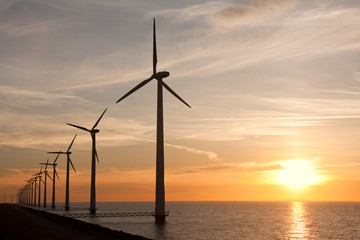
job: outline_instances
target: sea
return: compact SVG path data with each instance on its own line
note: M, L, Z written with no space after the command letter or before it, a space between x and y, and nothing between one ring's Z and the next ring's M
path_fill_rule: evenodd
M150 216L140 217L98 217L80 218L79 220L130 233L158 240L187 240L192 239L196 240L253 239L322 239L337 239L341 240L360 239L360 203L344 202L167 202L166 209L169 213L165 224L155 224L154 218ZM98 213L141 212L154 211L154 202L101 202L97 203ZM71 203L71 211L65 211L58 205L56 211L46 210L58 214L88 213L89 203Z

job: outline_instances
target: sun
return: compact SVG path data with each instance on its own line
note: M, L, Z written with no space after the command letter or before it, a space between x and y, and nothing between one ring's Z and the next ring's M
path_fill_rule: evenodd
M284 167L284 168L279 171L279 176L281 184L287 185L288 186L294 189L298 189L315 183L315 173L309 161L300 159L296 159L298 160L288 160L280 164Z

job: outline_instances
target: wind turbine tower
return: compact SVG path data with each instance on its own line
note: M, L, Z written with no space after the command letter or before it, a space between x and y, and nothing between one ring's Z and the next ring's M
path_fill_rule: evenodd
M48 177L52 180L53 180L48 173L47 169L48 165L50 165L52 164L49 164L49 160L48 158L46 163L40 163L38 164L45 165L45 169L44 172L45 176L44 185L44 198L43 207L46 208L46 202L47 190L46 192L47 188L47 177Z
M29 204L32 205L33 205L33 196L34 186L34 182L32 179L30 183L31 183L31 191L30 200Z
M76 173L76 169L75 169L73 164L70 158L70 154L71 154L70 150L77 135L75 135L73 139L66 152L61 152L63 151L57 152L49 152L47 153L54 154L66 154L67 156L67 164L66 181L66 188L65 205L65 210L69 210L70 209L69 200L69 171L70 173L69 165L71 164L72 167L75 173Z
M34 183L34 178L32 178L26 181L29 183L29 186L31 190L30 194L29 205L33 205L33 199Z
M96 177L95 179L96 171L96 166L95 157L99 163L99 160L98 155L96 149L96 134L101 130L96 129L97 126L100 121L107 110L107 108L106 108L97 121L91 129L92 130L87 129L87 128L72 124L68 123L67 124L73 127L89 132L91 136L92 140L92 151L91 172L91 183L90 204L90 214L95 216L96 212L96 190L95 183Z
M55 209L55 180L56 182L55 176L55 174L59 181L59 177L56 170L56 166L57 166L56 162L60 154L61 153L59 153L52 164L48 164L48 165L52 165L53 167L53 183L52 198L52 209Z
M163 87L167 90L182 102L186 105L191 108L189 104L188 104L162 80L170 75L168 71L156 72L157 60L156 38L155 21L154 17L153 26L153 73L151 77L143 81L132 89L122 97L115 103L117 103L121 101L128 96L148 83L155 78L157 81L157 129L156 152L156 183L155 218L155 223L164 223L166 215L165 210L165 198L164 175L164 144L163 109Z
M42 171L42 166L40 170L38 173L37 173L32 176L34 176L39 179L38 190L38 207L40 207L41 190L41 186L42 176L41 177ZM36 200L35 198L34 204L36 207ZM36 195L36 193L34 194ZM36 198L36 196L34 197Z
M34 178L34 184L35 182L34 189L34 195L33 206L36 206L36 193L37 189L36 191L37 187L37 177L36 175L35 177L36 173L34 176L35 176Z

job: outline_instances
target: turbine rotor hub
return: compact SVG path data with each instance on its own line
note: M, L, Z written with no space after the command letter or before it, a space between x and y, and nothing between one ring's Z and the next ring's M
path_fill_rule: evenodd
M163 72L158 72L154 75L153 75L155 79L159 80L167 77L171 74L170 73L166 71L161 71Z

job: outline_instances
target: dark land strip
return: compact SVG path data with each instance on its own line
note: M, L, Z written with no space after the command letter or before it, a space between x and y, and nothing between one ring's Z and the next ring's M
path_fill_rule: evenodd
M0 204L0 240L44 240L48 239L55 240L80 240L84 239L89 240L111 240L118 239L141 240L149 239L144 237L130 234L120 231L113 230L97 225L84 222L79 220L61 216L54 214L12 204Z

